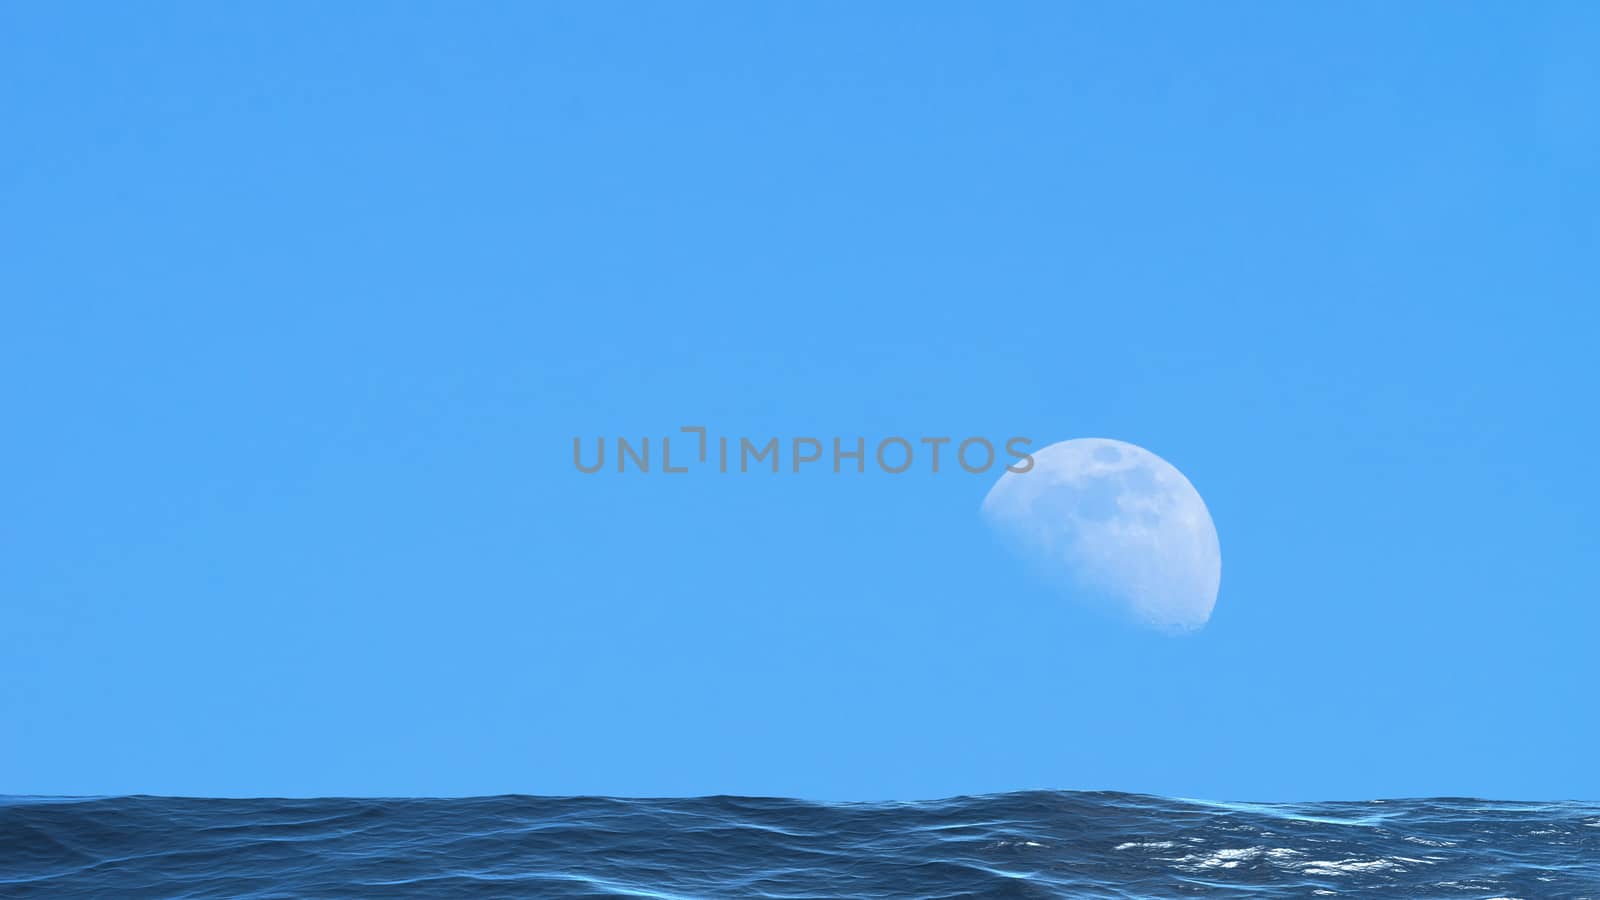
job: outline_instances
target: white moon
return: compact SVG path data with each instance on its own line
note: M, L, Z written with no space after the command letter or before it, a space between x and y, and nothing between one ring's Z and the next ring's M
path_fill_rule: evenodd
M1026 472L1006 472L987 494L982 506L983 517L1014 546L1051 576L1064 576L1082 588L1107 594L1126 605L1140 621L1173 632L1199 629L1210 619L1220 583L1221 560L1217 532L1202 498L1185 476L1162 458L1138 446L1110 439L1087 438L1057 442L1033 454L1034 467Z

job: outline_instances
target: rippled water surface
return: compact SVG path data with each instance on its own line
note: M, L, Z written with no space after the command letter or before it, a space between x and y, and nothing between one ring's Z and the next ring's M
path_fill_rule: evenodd
M827 804L790 800L723 797L674 800L559 798L230 800L146 798L0 798L0 897L580 897L737 898L1175 897L1600 898L1600 804L1547 804L1448 799L1281 805L1204 803L1125 794L1031 792L913 803Z

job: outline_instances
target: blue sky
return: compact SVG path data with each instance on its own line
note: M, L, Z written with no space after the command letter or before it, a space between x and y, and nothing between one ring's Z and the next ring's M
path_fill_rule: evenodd
M850 5L27 5L0 14L0 793L782 795L829 799L915 798L1031 788L1112 789L1220 799L1318 799L1441 794L1525 798L1600 797L1594 467L1600 130L1600 15L1586 4L1497 5ZM1206 498L1221 538L1223 586L1208 628L1176 638L1094 612L1029 575L982 528L986 474L579 475L570 463L573 436L664 435L696 423L726 435L1111 437L1148 447L1180 468Z

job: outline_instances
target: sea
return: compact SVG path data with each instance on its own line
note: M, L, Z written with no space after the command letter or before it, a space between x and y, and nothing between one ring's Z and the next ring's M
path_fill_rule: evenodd
M502 796L461 799L212 799L149 797L0 797L0 897L188 898L493 897L564 898L1316 898L1600 898L1600 804L1512 802L1451 798L1304 803L1222 803L1103 792L1021 792L920 802L831 803L725 796L686 799Z

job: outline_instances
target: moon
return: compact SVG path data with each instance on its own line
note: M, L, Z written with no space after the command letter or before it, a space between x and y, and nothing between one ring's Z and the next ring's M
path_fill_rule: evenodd
M1083 592L1108 596L1131 612L1141 623L1166 631L1193 631L1206 625L1212 613L1220 584L1221 558L1217 533L1204 501L1188 479L1166 460L1138 446L1106 438L1083 438L1054 443L1033 454L1033 468L1022 472L1006 471L983 500L982 517L1012 546L1053 580L1062 579Z

